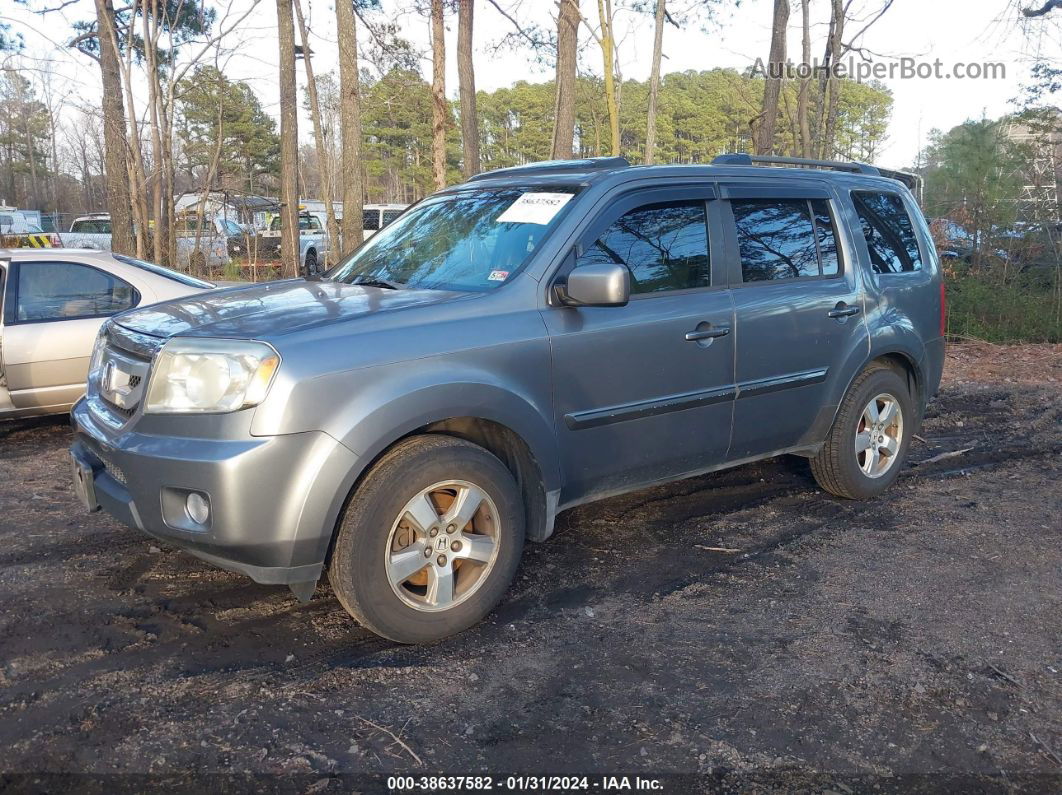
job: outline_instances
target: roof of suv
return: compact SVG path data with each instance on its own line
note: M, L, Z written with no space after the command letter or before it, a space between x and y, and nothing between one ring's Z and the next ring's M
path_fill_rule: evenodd
M647 177L682 178L697 176L708 178L731 177L769 177L781 179L842 181L848 183L894 185L898 182L913 190L921 179L913 174L882 169L866 164L853 162L804 160L799 158L750 156L745 154L720 155L709 165L632 165L625 157L601 157L567 160L545 161L480 173L470 178L465 184L511 184L515 180L528 185L582 184L586 185L613 182L619 183Z

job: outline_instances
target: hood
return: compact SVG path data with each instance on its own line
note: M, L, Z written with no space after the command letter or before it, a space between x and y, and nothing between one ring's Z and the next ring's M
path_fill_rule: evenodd
M123 327L157 337L190 336L249 338L276 335L419 305L437 304L467 297L469 293L414 289L393 290L335 282L298 279L200 293L123 313L115 320Z

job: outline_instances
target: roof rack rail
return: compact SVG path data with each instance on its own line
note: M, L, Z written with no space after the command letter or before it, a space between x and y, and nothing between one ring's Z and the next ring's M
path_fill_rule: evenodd
M769 164L829 169L869 175L880 175L879 170L874 166L859 162L853 162L809 159L785 156L763 155L753 155L746 153L729 153L720 155L713 159L712 165L721 165L750 166L758 164Z
M525 174L531 175L542 172L579 172L609 170L630 167L630 162L624 157L618 156L598 157L578 159L541 161L513 167L503 168L480 173L472 176L466 181L476 181L501 176Z

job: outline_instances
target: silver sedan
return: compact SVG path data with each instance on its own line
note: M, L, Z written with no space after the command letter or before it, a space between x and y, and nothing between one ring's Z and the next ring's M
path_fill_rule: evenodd
M213 289L215 285L156 265L109 252L67 249L0 249L0 295L3 301L0 316L0 419L66 412L84 392L89 362L97 332L106 318L125 310Z

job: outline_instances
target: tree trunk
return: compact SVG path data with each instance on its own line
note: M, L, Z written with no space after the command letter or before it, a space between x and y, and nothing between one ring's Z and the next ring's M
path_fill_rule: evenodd
M339 232L333 200L332 174L329 165L316 82L310 51L308 32L301 8L301 0L292 0L303 50L303 60L307 77L307 91L309 100L319 172L321 178L323 199L325 204L327 232L329 241L329 256L334 259L339 246Z
M445 94L445 50L443 8L443 0L431 0L431 17L432 73L432 160L434 187L438 191L446 187L446 122L447 104Z
M158 25L158 0L148 0L146 13L142 14L142 33L145 44L145 57L147 69L149 114L152 146L152 200L155 225L153 237L152 257L156 263L166 265L170 264L168 245L169 235L164 191L165 187L164 172L165 159L163 151L159 106L161 101L157 59Z
M557 54L555 84L554 123L551 155L552 159L571 159L573 154L575 119L575 95L577 71L577 35L580 18L579 0L560 0L557 34Z
M779 97L783 80L782 73L786 66L786 28L790 11L788 0L775 0L774 5L771 42L768 63L768 75L766 81L761 115L756 133L755 148L757 154L772 154L774 149L774 140L778 110Z
M831 69L828 79L827 93L825 131L822 140L824 158L829 159L834 156L838 102L841 87L839 81ZM840 59L842 52L842 41L845 19L843 0L831 0L832 31L830 44L834 59Z
M646 142L645 147L645 164L653 164L655 157L657 104L660 85L660 76L662 53L662 43L666 12L666 0L657 0L654 26L654 38L648 104Z
M111 249L116 253L133 254L134 250L131 209L131 198L128 175L126 127L117 40L112 0L95 0L95 4L100 41L99 56L103 89L102 93L105 157L105 181L112 228Z
M342 253L346 255L363 241L363 184L361 174L361 140L360 95L356 30L356 22L353 7L353 0L336 0L336 11L339 49L341 153L343 184Z
M463 174L466 179L480 171L479 132L472 48L473 32L473 0L459 0L458 13L458 31L457 54L462 143L463 149Z
M811 81L811 53L809 0L801 0L802 26L802 62L805 74L801 76L800 81L797 106L797 112L800 141L800 157L809 158L814 157L809 118L810 87Z
M611 153L614 157L620 154L620 135L618 102L616 93L615 78L613 24L611 0L598 0L598 9L601 28L600 45L602 53L606 102L609 118L611 145Z
M282 271L292 276L300 275L297 173L297 108L292 0L277 0L279 47L280 127L281 164L280 185L281 249Z

